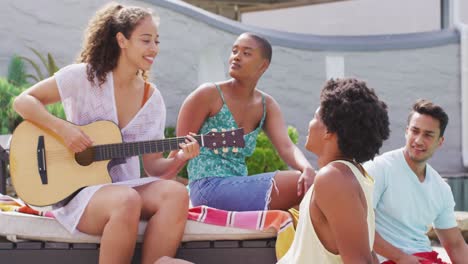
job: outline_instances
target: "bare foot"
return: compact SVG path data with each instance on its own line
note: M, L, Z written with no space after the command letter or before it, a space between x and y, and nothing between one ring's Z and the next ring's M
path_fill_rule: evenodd
M154 264L195 264L192 262L187 261L180 259L172 258L170 257L164 256L157 260Z

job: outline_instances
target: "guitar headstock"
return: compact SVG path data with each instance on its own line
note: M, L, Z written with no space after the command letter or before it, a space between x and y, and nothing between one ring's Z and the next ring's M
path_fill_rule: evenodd
M207 133L203 135L203 139L204 143L203 146L212 149L217 149L221 148L225 149L228 147L244 147L245 145L244 136L244 132L243 128L239 128L239 129L224 131L219 132L213 131Z

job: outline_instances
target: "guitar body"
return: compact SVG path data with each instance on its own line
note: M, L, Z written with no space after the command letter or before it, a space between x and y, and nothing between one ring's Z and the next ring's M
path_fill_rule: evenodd
M68 149L60 138L49 130L36 125L28 121L23 121L15 130L13 134L10 146L10 171L12 183L19 197L28 204L36 206L45 206L54 204L64 199L84 187L112 182L107 167L110 160L96 161L86 166L79 165L75 159L75 154ZM122 142L122 135L117 125L109 121L98 121L87 125L78 127L88 135L93 141L93 145L120 143ZM45 160L47 171L47 183L44 184L39 171L41 155L38 155L38 140L40 136L43 136L44 147L45 151Z

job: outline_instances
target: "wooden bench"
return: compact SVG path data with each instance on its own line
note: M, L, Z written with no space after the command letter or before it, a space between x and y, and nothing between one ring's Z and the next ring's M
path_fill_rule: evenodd
M267 264L276 262L275 247L275 238L268 239L248 240L212 241L202 241L184 242L179 246L176 257L197 263L250 264ZM0 263L13 263L17 264L26 263L61 263L77 264L86 263L98 263L99 248L99 244L93 243L76 243L54 242L35 241L11 242L4 237L0 237ZM0 135L0 193L4 194L7 193L6 179L7 179L8 153L2 146L6 146L8 141L8 136ZM137 243L132 263L141 263L141 244Z
M236 264L240 263L245 264L252 264L261 263L268 264L276 262L275 251L274 247L275 245L275 239L266 239L264 240L226 241L208 241L186 242L182 243L177 252L177 257L183 259L197 263L211 263ZM0 263L13 263L17 264L28 263L69 264L98 263L99 248L99 244L80 244L51 242L29 241L15 243L4 240L0 240ZM132 263L141 263L141 244L137 244Z

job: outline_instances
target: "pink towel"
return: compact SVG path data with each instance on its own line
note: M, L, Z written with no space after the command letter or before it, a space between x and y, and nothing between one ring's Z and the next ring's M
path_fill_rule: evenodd
M246 211L242 212L232 211L226 211L205 206L198 206L189 209L188 219L209 224L221 226L234 227L255 230L268 230L269 228L273 228L279 232L286 227L292 224L292 218L288 212L278 210L258 211Z
M13 211L22 213L35 215L47 217L52 218L54 218L54 216L51 212L47 211L38 211L32 208L23 202L19 199L16 199L10 196L0 194L0 210L3 211Z
M272 228L277 231L276 250L276 256L279 259L286 253L293 241L295 230L292 217L288 212L279 210L257 211L245 211L241 212L233 211L226 211L205 206L198 206L189 209L188 219L208 224L220 226L233 227L254 230L261 230L263 231Z

